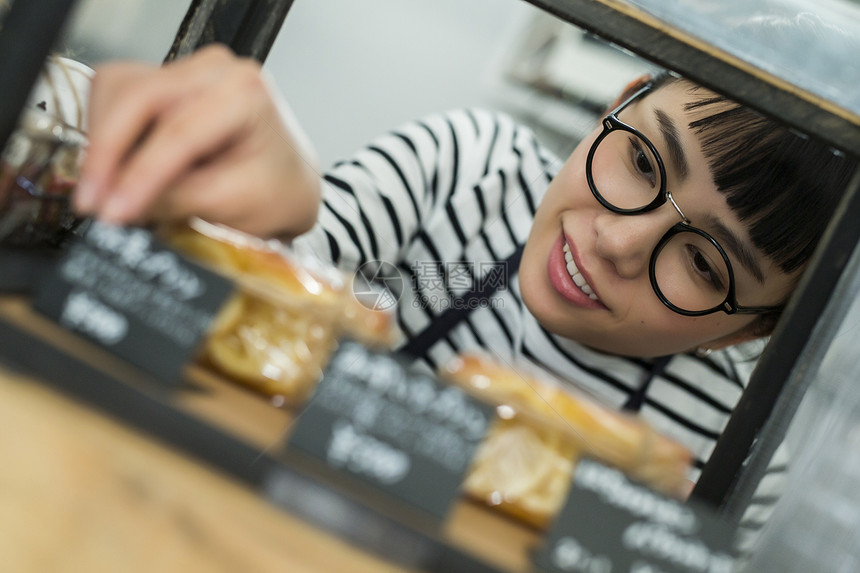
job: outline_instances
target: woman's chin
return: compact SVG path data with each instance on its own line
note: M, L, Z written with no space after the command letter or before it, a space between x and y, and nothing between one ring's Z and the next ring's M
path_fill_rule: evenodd
M643 344L642 340L648 338L646 334L633 340L628 340L618 332L610 332L609 328L602 332L588 332L588 328L584 325L574 323L577 319L564 312L564 309L552 304L551 297L540 293L523 289L522 294L522 299L527 309L541 326L549 332L605 354L641 358L652 358L669 354L685 352L686 348L670 348L666 344L658 348L652 343Z
M544 328L549 328L547 323L552 323L552 317L559 318L559 314L563 313L564 309L559 307L555 299L556 295L549 284L542 284L544 281L533 280L529 277L521 275L520 282L521 297L527 309L537 320Z

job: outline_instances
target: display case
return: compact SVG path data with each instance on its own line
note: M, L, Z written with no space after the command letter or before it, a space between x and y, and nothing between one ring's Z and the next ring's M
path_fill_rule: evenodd
M184 383L175 388L136 370L33 313L25 296L6 293L0 302L0 353L26 377L74 396L216 468L313 527L319 547L334 547L341 538L378 557L368 557L368 571L379 557L399 567L435 571L533 571L532 553L541 545L541 532L501 518L470 502L458 500L443 525L428 523L397 504L356 487L347 487L284 453L285 430L291 425L291 413L192 366L183 373ZM814 16L802 15L800 32L788 27L780 37L756 36L749 23L766 12L775 18L795 18L807 8L785 0L765 4L646 0L528 0L545 11L777 119L852 156L860 156L860 100L852 89L860 78L851 46L860 24L860 8L848 1L817 3ZM781 442L807 389L820 375L819 366L853 296L855 246L860 235L859 172L846 190L839 208L692 494L695 501L716 508L727 521L739 521L777 445ZM0 141L5 142L14 128L27 94L73 3L69 0L16 1L0 35L0 54L17 54L0 58L0 85L9 86L0 96ZM207 2L193 1L167 60L210 42L223 40L241 53L263 60L292 1ZM810 43L795 34L811 33L823 41ZM26 38L30 49L23 53L13 49ZM831 26L845 31L845 35L827 33ZM18 374L4 370L0 375L12 379Z

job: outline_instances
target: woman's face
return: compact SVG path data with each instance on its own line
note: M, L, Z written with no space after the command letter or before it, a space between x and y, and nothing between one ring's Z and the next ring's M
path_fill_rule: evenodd
M720 312L700 317L688 317L670 310L657 297L650 282L649 267L652 251L665 233L682 219L669 201L653 211L632 216L616 214L598 203L586 181L586 157L602 126L582 141L554 179L540 205L524 253L519 273L524 302L541 324L550 331L605 352L644 357L679 353L701 345L740 341L745 328L756 319L755 315L730 315ZM752 244L746 229L717 190L683 107L691 98L683 83L671 83L632 103L620 113L619 119L643 133L656 147L666 167L666 187L691 223L717 238L728 255L734 271L738 305L745 306L773 306L785 301L798 276L784 274ZM594 295L590 297L574 283L565 260L565 244L571 252L575 266ZM679 145L671 152L668 133L672 124ZM738 255L742 249L752 255L744 264ZM725 237L728 232L737 239L737 246ZM758 267L762 281L750 267Z

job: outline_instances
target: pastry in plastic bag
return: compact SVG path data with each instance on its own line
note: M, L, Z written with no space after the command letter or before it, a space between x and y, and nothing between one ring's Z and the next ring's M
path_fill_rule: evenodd
M258 239L219 225L192 220L189 225L173 228L164 233L171 246L233 279L240 290L224 307L212 326L203 346L204 359L217 370L268 395L280 395L293 404L302 402L310 393L325 367L339 337L348 336L371 346L389 346L393 340L393 323L390 314L365 308L354 298L341 273L333 268L324 268L299 261L290 255L280 243Z
M86 142L86 136L80 131L37 109L28 109L23 114L20 122L0 155L0 244L21 247L55 247L61 245L66 237L82 225L83 220L76 216L70 206L70 197L78 178L78 168Z
M466 355L456 359L444 369L446 376L497 406L498 418L479 448L464 484L466 494L539 527L545 527L561 508L567 496L575 463L583 455L623 470L630 477L671 495L681 490L691 458L689 451L679 444L659 434L638 417L616 412L582 396L576 396L533 369L514 369L478 355Z

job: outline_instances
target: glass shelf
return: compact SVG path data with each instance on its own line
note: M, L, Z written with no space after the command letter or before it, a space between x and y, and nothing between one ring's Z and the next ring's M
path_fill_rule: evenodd
M724 0L717 3L700 0L630 0L632 4L675 28L696 36L706 43L756 67L764 72L831 102L857 116L860 112L860 62L857 57L860 46L860 3L847 0L819 0L814 3L796 0L769 0L754 2L743 0Z
M860 81L860 68L856 56L860 42L860 5L850 0L824 0L812 6L799 0L726 0L716 3L699 0L526 0L558 17L685 76L854 155L860 155L860 93L855 89Z

